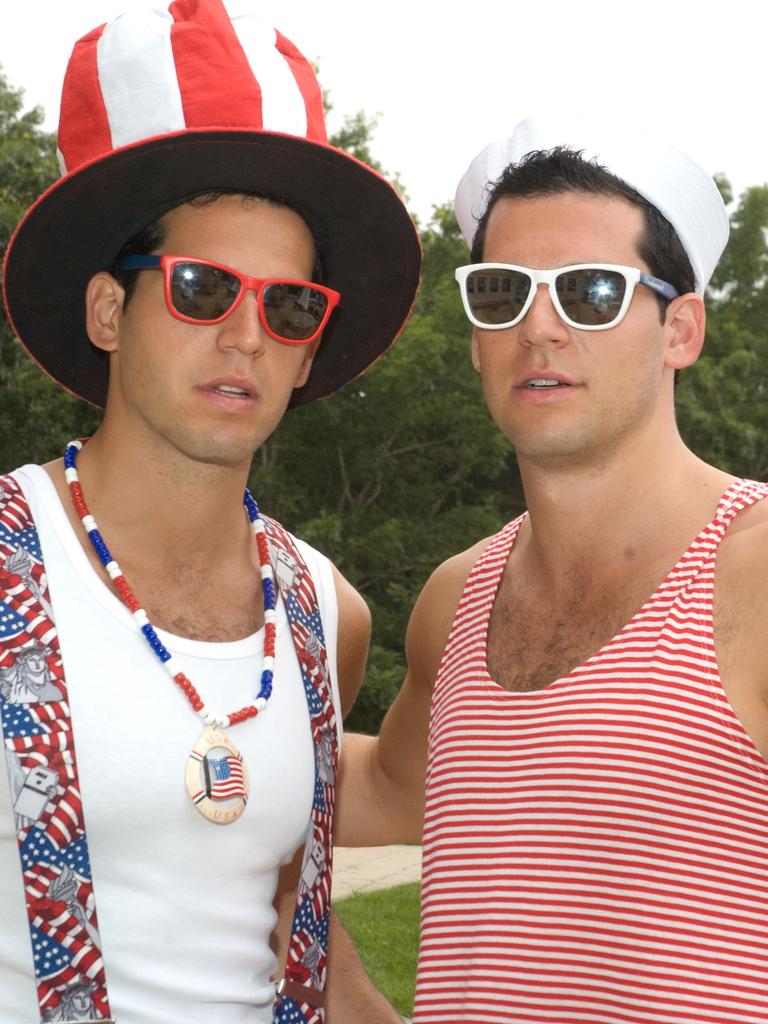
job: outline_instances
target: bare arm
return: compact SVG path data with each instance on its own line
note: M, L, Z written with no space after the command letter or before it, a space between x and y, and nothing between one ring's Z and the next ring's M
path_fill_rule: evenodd
M420 842L423 824L428 726L433 686L463 587L469 571L487 541L442 564L429 579L414 607L406 636L407 675L399 693L386 715L378 738L346 733L339 777L339 797L334 836L338 845L353 846Z
M367 659L371 630L371 616L367 605L362 597L333 565L333 574L338 607L337 658L337 670L341 702L342 717L345 718L354 704L362 683Z

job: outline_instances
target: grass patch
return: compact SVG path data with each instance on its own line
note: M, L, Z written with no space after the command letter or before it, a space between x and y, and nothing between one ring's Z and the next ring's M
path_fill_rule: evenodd
M334 907L357 947L370 977L400 1013L410 1016L413 1011L419 928L419 882L378 891L356 894L334 903Z

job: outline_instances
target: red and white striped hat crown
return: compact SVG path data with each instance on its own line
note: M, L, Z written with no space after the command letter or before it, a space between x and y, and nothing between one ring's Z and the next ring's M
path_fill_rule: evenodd
M94 272L110 269L117 251L139 230L192 195L215 190L253 191L303 208L323 233L326 282L343 296L326 329L306 385L294 392L291 407L328 394L364 371L397 338L411 308L419 280L421 252L414 224L393 187L371 168L327 143L321 90L311 65L289 40L248 13L230 16L221 0L174 0L168 10L134 10L92 31L75 45L64 80L58 140L63 177L26 212L7 250L4 271L5 301L15 332L35 360L63 387L99 406L106 401L108 363L87 339L83 311L85 286Z
M168 11L154 9L130 11L93 30L75 45L63 84L58 143L62 173L69 172L120 147L185 130L220 128L276 132L302 137L323 145L327 143L321 91L311 64L290 41L277 31L247 14L230 18L222 4L197 0L174 0Z

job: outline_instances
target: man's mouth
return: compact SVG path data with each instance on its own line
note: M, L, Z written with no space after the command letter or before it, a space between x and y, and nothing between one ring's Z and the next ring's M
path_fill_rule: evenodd
M212 391L229 397L248 398L252 397L251 393L237 386L225 384L218 384L211 388Z
M523 386L529 389L541 389L561 387L569 387L570 385L563 381L549 378L536 378L527 380Z

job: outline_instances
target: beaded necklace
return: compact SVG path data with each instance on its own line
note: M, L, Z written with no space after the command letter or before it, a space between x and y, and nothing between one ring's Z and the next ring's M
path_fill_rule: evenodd
M129 586L117 561L113 558L85 501L76 466L78 452L82 449L84 443L76 439L67 445L64 456L65 476L75 510L92 545L104 567L119 598L131 613L136 626L171 678L178 686L195 712L202 717L206 725L187 760L186 785L193 804L206 818L219 824L227 824L237 819L245 809L249 791L248 772L241 755L224 730L259 714L265 709L272 691L276 640L276 590L266 533L266 527L255 500L246 487L243 503L255 537L259 558L264 608L264 658L258 695L253 702L229 714L219 715L212 713L204 703L191 680L179 669Z

